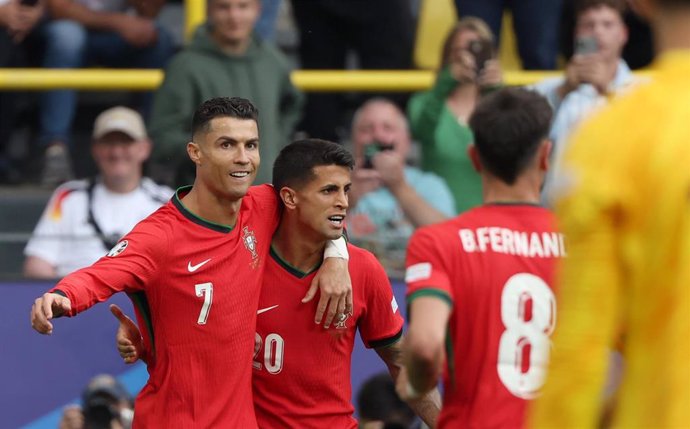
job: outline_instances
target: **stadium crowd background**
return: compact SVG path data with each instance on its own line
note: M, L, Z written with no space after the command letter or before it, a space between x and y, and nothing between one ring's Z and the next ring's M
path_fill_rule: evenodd
M256 28L261 38L275 44L289 60L294 85L307 95L303 112L284 112L301 119L281 143L287 143L292 136L308 134L348 144L353 140L355 113L365 100L374 97L384 97L393 101L405 113L408 100L415 91L431 88L438 70L443 39L456 22L455 5L451 0L394 0L383 2L378 20L358 22L354 15L376 14L366 0L347 0L349 13L334 7L328 11L329 0L323 0L324 10L316 7L317 0L263 0L263 15ZM4 280L23 280L24 247L58 183L44 180L48 153L41 137L41 112L52 85L51 75L44 76L40 84L13 84L13 76L19 77L28 70L0 69L0 114L5 132L0 143L0 190L0 277ZM126 70L122 74L102 75L102 90L96 85L78 93L68 152L71 172L63 178L88 178L98 173L98 167L90 155L94 120L99 113L114 106L127 105L140 110L145 119L155 156L144 167L147 174L172 186L180 184L179 164L164 156L156 157L157 133L150 122L151 100L139 90L156 88L162 82L158 74L143 74L146 83L134 82L130 91L117 81L127 79ZM520 60L530 48L517 38L524 37L508 10L502 16L503 30L500 34L496 55L500 63L505 84L534 84L548 77L559 77L572 52L574 17L572 0L544 0L545 4L557 5L550 19L533 10L536 20L545 20L553 32L550 40L559 42L547 60ZM184 4L174 0L163 3L155 21L170 37L171 51L180 52L190 42L194 22L189 23L190 10L198 11L204 0L190 0ZM629 10L625 15L630 35L622 56L632 69L644 68L652 59L651 38L648 27ZM327 59L319 51L325 42L308 39L310 30L298 23L323 23L333 19L352 41L343 43L343 58ZM343 74L299 75L304 70L317 68L342 70L371 69L390 69L390 75L363 76L350 87ZM45 61L40 42L33 40L29 31L21 62L3 62L4 67L15 66L39 68ZM376 58L380 53L366 51L375 48L374 38L388 44L388 51L395 51L398 57ZM406 157L412 164L424 167L418 146L414 143ZM376 243L371 247L384 249L383 253L404 251L404 241L401 249L386 243ZM96 60L91 69L97 82L106 62ZM397 28L404 37L382 33L385 28ZM388 267L393 278L400 274L395 260ZM36 34L52 19L46 17L36 24ZM14 112L14 119L9 124L5 115L8 107ZM269 171L270 159L264 160L262 170ZM325 47L333 49L335 41L331 39ZM496 34L496 23L486 18ZM412 74L396 74L398 70L407 70ZM15 1L0 1L0 7ZM83 83L77 82L73 87L84 88ZM263 146L280 144L268 141ZM524 72L527 68L540 71Z
M156 180L172 186L184 183L189 176L175 177L180 157L184 157L181 126L156 119L190 122L187 118L151 113L149 96L141 96L141 89L157 87L161 80L158 74L111 74L106 61L88 58L97 69L79 69L92 72L86 81L65 80L64 75L30 77L45 61L44 26L51 22L49 3L45 3L43 16L14 48L14 56L0 57L0 157L0 176L2 211L0 215L0 277L21 279L24 247L54 188L64 179L90 177L98 173L97 165L89 154L94 118L103 110L118 105L128 105L142 112L153 144L153 154L144 171ZM353 112L368 98L383 96L394 101L403 112L413 91L430 87L441 62L441 44L456 21L452 0L389 0L357 18L362 6L355 0L346 9L328 0L318 7L307 1L272 0L264 2L256 30L260 38L270 41L284 54L297 87L307 90L307 102L277 118L263 119L263 138L288 142L291 137L308 134L348 144L352 141L350 128ZM527 3L520 16L539 10L539 18L527 23L512 19L510 10L503 11L498 22L488 6L482 12L494 33L503 24L496 53L505 84L532 84L551 76L561 76L559 71L543 71L547 67L562 68L573 51L574 0ZM194 0L185 4L173 0L160 3L156 23L171 45L167 58L191 41L194 27L202 17L206 2ZM63 85L88 89L78 93L71 129L59 146L46 143L44 113L47 96L60 91L45 91ZM642 68L652 60L651 34L646 24L630 10L623 15L630 34L622 56L632 69ZM519 53L529 48L519 41L536 35L539 31L554 35L548 61L526 63L527 68L543 70L525 72ZM406 156L409 163L448 179L444 171L432 168L431 162L420 154L418 133L413 131L414 143ZM391 75L306 74L301 71L315 69L343 70L390 69ZM468 191L467 187L458 190L452 180L449 184L459 212L477 202L477 196L458 196L458 192ZM52 145L67 148L57 163L58 173L47 172ZM315 23L327 23L340 34L336 37L314 27ZM185 115L177 94L163 98ZM271 128L293 128L278 135L266 124L269 120L277 124ZM264 154L262 171L267 172L272 156ZM172 160L167 148L177 144L177 159ZM310 29L299 28L293 9ZM549 4L552 16L545 15L540 3ZM339 53L325 56L322 44ZM124 62L115 65L119 68L141 67ZM263 146L263 152L279 145L272 142ZM10 67L36 67L31 70L14 70ZM470 9L473 2L457 1ZM259 176L260 182L271 179L265 174ZM110 90L130 86L135 90ZM394 70L405 70L408 74L396 74ZM238 85L256 84L239 81ZM347 91L348 86L361 91ZM439 152L428 157L444 156ZM12 43L10 37L2 43ZM308 38L313 33L321 36Z

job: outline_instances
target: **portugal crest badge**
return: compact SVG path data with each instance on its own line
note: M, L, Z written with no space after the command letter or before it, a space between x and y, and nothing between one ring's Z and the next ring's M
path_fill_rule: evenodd
M246 225L242 230L242 240L246 249L251 253L252 259L252 268L256 268L258 264L257 240L256 240L254 232L249 230Z
M336 317L336 322L334 326L337 329L346 329L349 327L347 327L346 323L348 319L352 314L353 313L339 313Z

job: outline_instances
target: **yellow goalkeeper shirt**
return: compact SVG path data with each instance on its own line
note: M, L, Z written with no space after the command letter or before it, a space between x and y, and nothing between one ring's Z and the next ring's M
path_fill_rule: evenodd
M665 53L655 65L652 81L613 101L610 106L583 126L576 134L564 164L563 186L556 207L561 229L567 240L568 255L559 271L558 317L549 372L542 396L532 410L530 426L541 428L595 428L602 410L602 393L607 374L610 350L620 348L625 360L625 372L617 397L612 423L614 427L690 428L690 50Z

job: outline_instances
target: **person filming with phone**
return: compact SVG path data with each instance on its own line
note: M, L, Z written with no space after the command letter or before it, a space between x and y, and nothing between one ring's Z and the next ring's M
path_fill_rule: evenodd
M576 21L574 38L575 42L574 54L565 67L565 76L558 78L548 79L534 85L533 89L546 97L554 110L554 118L550 132L550 137L554 143L552 154L552 169L546 181L546 197L558 186L554 178L558 173L560 161L563 155L568 137L574 129L587 116L606 104L609 97L613 96L630 87L634 82L634 78L627 64L622 58L622 51L628 39L628 31L622 18L626 7L625 0L578 0L575 4Z
M502 86L502 72L494 47L494 37L489 27L483 20L473 17L462 17L448 35L444 43L441 56L441 66L434 85L431 90L414 94L408 105L408 115L413 136L421 144L422 166L424 170L436 173L446 181L454 196L457 213L481 204L482 199L481 181L467 154L467 147L473 142L473 136L467 122L481 96Z
M406 117L393 102L384 98L373 98L364 103L354 114L351 129L351 139L356 162L352 175L352 185L349 195L349 205L347 225L348 235L353 243L375 253L390 275L401 274L404 267L404 254L408 238L416 227L438 222L454 215L455 205L450 191L442 179L433 173L427 173L407 164L412 144Z

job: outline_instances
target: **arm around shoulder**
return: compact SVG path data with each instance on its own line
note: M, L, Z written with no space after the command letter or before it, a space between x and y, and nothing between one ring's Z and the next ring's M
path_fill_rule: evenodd
M302 303L309 302L315 297L316 291L320 289L320 296L315 317L315 323L320 324L325 314L324 327L328 329L336 314L351 313L353 305L351 277L350 279L347 247L343 248L345 241L342 237L337 240L330 242L324 253L324 262L312 282L306 296L302 299Z

